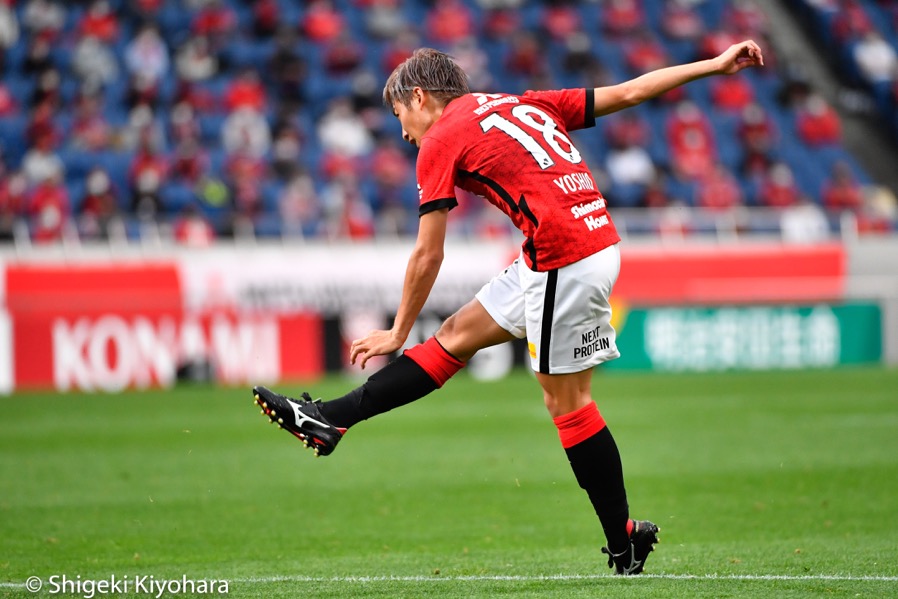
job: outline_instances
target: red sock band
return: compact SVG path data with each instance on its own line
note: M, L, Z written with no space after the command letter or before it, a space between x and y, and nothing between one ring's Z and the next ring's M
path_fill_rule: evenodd
M435 338L431 337L422 344L417 345L405 351L406 355L420 366L434 381L440 387L463 367L464 363L460 361L446 351Z
M562 446L566 449L578 444L599 432L607 426L594 401L573 412L552 419L558 429Z

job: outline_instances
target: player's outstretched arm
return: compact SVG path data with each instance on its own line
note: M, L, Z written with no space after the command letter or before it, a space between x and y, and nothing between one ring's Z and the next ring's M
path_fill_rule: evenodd
M732 46L715 58L659 69L619 84L595 89L595 117L603 116L641 103L689 82L712 75L730 75L749 67L764 65L763 55L759 46L753 40L747 40Z
M442 263L448 216L448 208L423 214L419 221L419 229L416 244L409 259L404 282L401 300L392 330L373 330L364 337L353 341L350 350L350 363L355 364L358 359L363 369L368 359L374 356L390 354L398 350L406 340L433 287Z

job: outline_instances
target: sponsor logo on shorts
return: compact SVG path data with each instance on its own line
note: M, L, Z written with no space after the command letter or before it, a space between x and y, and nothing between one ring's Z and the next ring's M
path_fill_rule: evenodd
M581 335L581 346L573 348L573 355L574 359L581 359L586 358L597 352L610 349L610 340L608 336L599 336L599 331L602 326L598 326L594 329L586 332Z
M534 359L535 359L537 355L536 348L535 344L531 342L532 343L528 343L528 348L530 357Z

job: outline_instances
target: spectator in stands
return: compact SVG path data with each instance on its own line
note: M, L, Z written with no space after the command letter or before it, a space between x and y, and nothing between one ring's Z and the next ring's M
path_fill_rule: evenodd
M237 32L238 22L236 12L223 0L206 0L196 13L191 24L192 30L194 34L206 37L209 41L211 47L215 52L227 44L231 35Z
M29 39L25 58L22 64L22 70L24 74L34 76L54 68L54 64L51 53L51 44L48 38L40 36L34 36Z
M356 70L361 64L365 56L366 49L351 32L344 30L334 39L328 43L323 56L323 65L330 76L345 76Z
M108 149L113 145L115 131L106 118L103 108L104 97L100 92L93 93L87 92L79 95L75 105L75 111L70 133L69 142L73 148L81 149L92 152Z
M61 3L53 0L28 0L24 7L22 14L22 23L33 37L42 37L49 40L55 40L64 26L66 18L66 9Z
M191 104L186 101L178 101L173 106L170 112L170 123L169 136L173 143L177 144L187 139L200 139L201 135L201 128L196 116L196 112Z
M330 105L318 124L317 132L323 148L326 153L352 159L361 157L370 153L373 147L373 140L369 131L359 116L353 111L350 102L343 98L336 98Z
M169 54L167 46L160 34L158 29L152 22L142 26L137 33L126 46L124 59L128 71L132 77L142 77L156 84L168 75L169 67Z
M28 204L28 197L29 185L26 175L20 171L8 172L4 167L0 179L0 241L13 240L17 222L24 218Z
M875 85L890 82L895 79L898 68L898 54L893 46L877 31L873 30L865 34L853 47L853 56L861 75L867 83Z
M547 70L546 59L546 49L543 41L534 33L528 30L523 30L514 34L511 38L509 46L504 62L505 69L511 74L521 76L534 76Z
M0 4L0 61L5 62L7 50L15 46L19 39L19 25L14 6L14 0L3 0Z
M84 37L77 43L72 56L72 71L82 83L101 88L117 80L119 73L118 62L112 50L97 37L89 35Z
M796 126L800 137L803 142L814 147L841 143L841 120L835 109L819 93L813 93L808 96L803 105L798 108L796 115Z
M623 38L644 27L646 22L640 0L608 0L602 4L599 22L602 29L609 35L615 38Z
M208 247L215 241L216 235L215 230L209 221L199 210L195 204L191 202L185 205L174 221L173 228L173 235L176 242L189 247Z
M218 73L219 67L218 59L213 51L208 37L203 35L194 35L189 38L178 48L175 58L175 65L178 76L185 82L205 81L213 77Z
M281 27L281 11L277 0L258 0L252 3L252 33L255 38L261 40L265 40L275 36Z
M164 130L151 107L145 104L141 104L134 107L129 113L127 123L119 130L119 143L121 148L127 151L135 151L144 146L161 149L166 147L166 138Z
M141 172L132 183L131 188L130 212L142 220L154 220L163 213L163 207L160 192L162 182L158 172L150 168Z
M282 106L289 109L299 108L303 101L303 86L306 78L307 68L305 61L296 50L299 39L290 28L282 27L278 31L275 38L275 49L268 62L266 73L270 83L273 97L277 98Z
M677 41L697 41L705 31L704 22L695 7L696 3L691 0L665 0L661 17L661 31L670 39Z
M717 160L713 130L710 122L695 103L687 99L678 103L673 111L668 115L665 126L671 161L672 170L678 178L695 179L712 169Z
M818 243L828 239L830 233L828 220L819 206L806 196L799 196L795 204L784 208L780 215L780 228L783 241L790 243L803 244Z
M843 43L854 41L864 36L875 29L867 12L862 3L857 0L842 0L841 5L835 15L831 23L831 29L833 34L838 42Z
M312 178L307 172L299 170L281 192L278 199L278 213L281 218L283 232L288 235L300 235L304 236L315 235L320 227L321 217L321 207Z
M372 238L375 231L373 211L360 190L358 178L352 173L344 171L340 176L333 178L327 185L322 194L326 232L331 239L343 239L362 240Z
M698 207L716 211L730 210L743 205L743 195L742 190L737 179L723 163L717 163L714 168L698 179L695 202Z
M763 38L767 35L769 28L768 16L755 0L730 0L726 4L722 18L723 22L727 23L730 27L741 35L751 38Z
M421 46L421 42L420 37L415 27L411 26L404 30L385 47L383 55L381 68L385 76L391 72L397 66L412 54L415 49Z
M93 37L105 44L111 44L116 41L119 35L119 25L117 16L112 10L107 0L93 0L89 5L87 10L78 23L78 36L83 37Z
M784 208L798 205L801 195L796 183L792 169L787 163L778 160L769 168L761 182L755 200L756 205L774 208Z
M463 39L476 34L473 17L467 6L459 0L435 0L425 17L424 30L427 36L433 43L449 45L457 43Z
M65 227L71 217L71 208L68 193L62 182L62 172L60 171L38 182L32 189L29 200L28 213L31 223L31 230L32 240L39 242L49 242L61 239Z
M856 180L849 164L843 161L839 161L832 166L831 173L826 180L821 194L822 204L828 211L837 212L848 211L857 212L863 207L863 190Z
M110 221L118 212L118 203L117 192L114 188L108 173L101 167L94 167L85 178L85 191L77 203L79 231L83 237L97 239L106 238L108 234L108 225Z
M581 17L575 6L562 2L557 3L550 3L543 7L540 21L543 32L556 42L562 42L572 35L580 29Z
M365 8L365 30L372 38L380 40L388 40L393 39L401 33L408 25L405 13L402 9L400 0L370 0Z
M246 107L258 113L264 113L267 108L267 92L256 69L252 67L247 67L240 70L238 74L229 81L224 94L224 107L226 111L233 112Z
M282 181L291 180L299 173L302 147L302 135L300 129L290 121L282 122L275 130L271 154L271 168L275 176Z
M644 27L637 30L623 41L624 61L632 76L637 76L647 72L668 66L667 51L649 28Z
M8 85L0 79L0 118L19 114L20 108L16 99L10 91Z
M646 147L651 139L651 132L648 123L640 111L638 109L621 111L603 118L605 130L605 141L609 147L617 146L636 145Z
M54 67L41 72L29 100L29 106L35 108L42 105L46 105L50 106L54 109L58 108L62 103L61 82L62 80L60 72Z
M708 31L703 35L699 42L697 51L699 59L708 59L718 55L722 51L734 43L744 38L727 23L723 23L722 27Z
M22 170L31 186L41 184L48 181L58 182L63 180L65 172L65 165L55 150L56 141L51 133L45 132L37 138L33 147L25 153L21 166Z
M450 50L450 54L468 75L471 88L485 90L493 88L492 76L489 68L489 57L478 45L475 37L467 37L454 44Z
M210 159L208 153L196 137L187 136L178 141L171 157L171 175L185 183L192 185L198 184L202 178L207 175L210 165Z
M709 82L709 92L714 107L725 112L735 113L740 112L754 101L754 89L749 83L747 78L738 75L734 77L716 78Z
M245 149L237 148L228 155L225 170L225 179L234 208L238 215L251 218L256 218L263 208L262 186L267 173L267 164L261 155L256 155Z
M36 146L41 138L46 138L45 140L50 147L54 146L60 142L62 135L57 125L56 116L57 116L55 104L51 100L46 100L35 106L31 112L28 123L24 132L26 141L32 146Z
M481 29L482 33L487 39L495 41L500 41L508 39L517 31L521 29L521 19L519 11L502 8L488 9L483 16Z
M606 170L611 179L612 189L618 190L619 186L637 186L644 189L655 177L655 166L647 150L641 145L626 142L613 145L608 152L605 164Z
M742 156L740 166L740 174L751 179L758 179L766 172L772 161L771 156L778 139L778 133L771 118L759 103L751 103L742 110L737 128L737 133L742 151Z
M232 111L225 119L221 129L221 140L222 146L226 153L230 155L242 152L256 159L262 159L271 148L271 131L267 119L258 110L251 106L242 106Z
M344 18L329 0L314 0L309 3L306 11L300 23L300 30L309 41L316 43L325 43L334 40L342 33L346 26Z

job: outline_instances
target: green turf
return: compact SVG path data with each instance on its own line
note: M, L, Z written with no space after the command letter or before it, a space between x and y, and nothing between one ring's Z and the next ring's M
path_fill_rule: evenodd
M64 575L84 580L134 577L227 579L232 597L598 597L898 597L898 370L870 369L830 371L692 375L598 373L593 392L621 447L633 516L654 519L662 528L662 543L646 565L649 576L624 579L611 576L601 553L601 531L582 491L576 485L531 375L522 372L497 383L476 383L462 374L433 396L353 429L333 456L316 460L290 436L265 423L246 390L192 387L117 395L23 394L0 400L0 597L50 597L47 589L32 595L21 586L28 576ZM317 394L329 395L349 388L351 381L331 379L312 385ZM297 392L298 384L277 388Z

